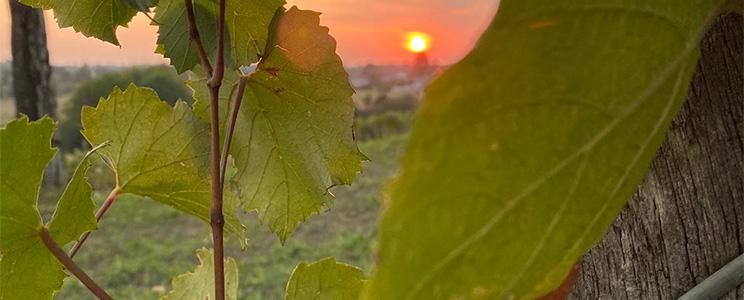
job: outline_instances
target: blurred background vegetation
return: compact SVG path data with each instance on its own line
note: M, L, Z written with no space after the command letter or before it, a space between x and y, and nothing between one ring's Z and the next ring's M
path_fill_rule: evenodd
M229 237L226 243L227 255L236 259L240 272L240 299L282 299L286 283L294 267L301 261L312 261L333 255L339 261L358 266L369 272L375 224L382 197L380 192L397 167L405 135L392 135L382 138L372 139L359 143L360 149L371 159L352 186L335 187L332 191L336 197L332 207L311 218L298 229L283 246L267 228L258 222L255 214L243 214L242 219L248 230L248 247L242 251L236 239ZM81 267L117 299L155 299L169 289L172 276L192 270L196 262L195 249L211 246L210 227L201 221L153 201L130 195L121 195L75 259ZM89 172L88 177L94 187L96 203L100 206L113 185L112 174L99 160ZM66 278L64 287L54 299L95 299L75 278ZM62 188L45 187L38 206L46 218L50 217ZM71 171L83 153L80 149L66 155L67 169Z
M356 92L353 97L356 108L354 128L360 150L370 158L353 185L336 187L331 190L337 198L332 206L301 225L283 247L253 213L241 215L248 229L249 246L242 250L235 239L228 240L228 255L237 259L240 271L240 299L282 299L288 277L300 261L311 261L330 256L368 271L371 264L374 231L386 184L394 174L425 82L436 72L434 68L424 76L411 76L410 66L369 66L347 69ZM209 226L197 219L150 200L122 194L74 260L117 299L154 299L167 291L174 276L191 270L196 262L195 249L211 245ZM125 88L131 82L154 89L164 101L173 104L178 98L190 103L190 91L183 85L183 81L170 66L144 66L123 68L100 66L54 67L51 81L58 99L58 140L66 172L71 172L81 157L90 147L80 135L80 111L83 106L95 106L99 99L108 95L114 87ZM15 116L12 87L8 63L2 63L0 69L0 122L4 124ZM99 206L114 185L112 172L98 159L87 175L95 191L95 200ZM39 208L49 218L64 187L45 183L41 192ZM73 278L68 278L54 299L93 299L90 293Z
M131 83L139 86L151 88L157 92L161 99L172 105L179 99L190 102L190 92L172 68L168 66L153 66L149 67L138 67L109 72L83 82L74 90L61 107L62 112L57 135L61 148L67 151L74 149L79 149L86 144L81 134L80 116L81 108L85 105L95 107L99 99L107 97L115 86L123 90Z

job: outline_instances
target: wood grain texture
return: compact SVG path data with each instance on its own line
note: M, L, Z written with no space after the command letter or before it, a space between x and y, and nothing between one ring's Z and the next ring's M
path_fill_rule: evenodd
M741 15L731 13L717 18L701 42L701 55L684 106L675 119L644 180L602 240L582 258L580 272L568 299L675 299L744 252L744 21ZM744 284L729 293L722 299L744 299Z

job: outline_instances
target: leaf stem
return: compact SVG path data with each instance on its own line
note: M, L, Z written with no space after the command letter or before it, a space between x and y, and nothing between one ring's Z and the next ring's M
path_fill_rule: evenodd
M187 17L189 24L189 29L190 39L193 44L196 48L201 64L204 68L208 76L211 77L213 72L212 67L208 59L208 57L201 41L196 21L192 0L184 0L187 13Z
M104 300L110 300L113 298L109 295L99 286L76 264L74 262L71 257L67 255L53 239L45 227L42 227L39 231L40 238L44 244L63 266L91 291L97 298Z
M245 88L247 81L247 77L241 76L237 89L231 104L231 109L229 119L226 125L226 130L224 138L221 158L220 163L220 180L224 186L225 181L226 165L227 163L228 153L236 124L237 119Z
M118 186L112 190L102 205L95 214L97 223L99 223L103 216L105 214L121 192L120 188ZM79 250L87 239L91 232L89 231L84 233L80 236L78 240L73 246L68 254L71 258L74 257Z

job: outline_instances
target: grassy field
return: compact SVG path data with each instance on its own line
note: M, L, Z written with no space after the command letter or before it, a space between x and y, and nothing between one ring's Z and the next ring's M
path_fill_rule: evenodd
M352 186L333 188L336 200L331 209L310 219L298 229L284 246L251 214L245 218L248 229L249 246L242 251L234 239L227 241L228 255L237 259L240 272L240 299L282 299L286 283L295 265L302 261L313 261L323 257L334 256L340 261L361 267L365 272L369 272L373 235L381 200L381 190L396 170L405 136L398 135L361 142L360 149L371 159ZM208 226L200 221L152 201L135 197L122 196L117 201L75 259L89 274L117 299L155 299L169 289L171 277L192 269L196 261L195 250L200 247L208 247L211 243ZM94 299L74 278L68 278L62 290L56 295L55 299ZM98 202L106 195L111 186L110 175L104 168L94 168L89 176L97 192ZM43 193L40 207L45 214L52 212L57 191L49 189Z

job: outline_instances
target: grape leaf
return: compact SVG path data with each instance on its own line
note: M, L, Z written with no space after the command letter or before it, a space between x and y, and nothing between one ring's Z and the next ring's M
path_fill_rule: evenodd
M214 262L213 251L210 249L202 248L197 250L197 255L199 262L193 272L186 273L179 275L173 279L171 292L159 298L159 300L193 300L216 299L214 295ZM228 300L234 300L238 299L238 268L234 259L230 258L224 259L225 283L225 298Z
M131 8L141 12L149 12L149 8L153 6L154 6L154 1L157 1L155 0L123 0L125 4Z
M247 66L258 61L259 56L264 55L264 49L266 46L269 35L270 26L274 16L278 11L286 2L285 0L254 0L250 1L228 1L226 4L226 11L231 12L225 18L226 31L230 38L225 40L229 42L231 56L237 66Z
M357 300L364 283L364 279L362 271L355 267L346 264L338 263L332 258L326 258L310 264L301 263L296 267L291 276L286 288L285 300L301 300L308 299L331 300Z
M39 189L44 169L56 152L50 146L54 123L49 117L30 123L26 117L7 124L0 132L0 180L2 187L0 194L0 249L3 255L0 261L0 299L51 299L53 292L60 288L64 275L61 264L47 251L37 233L43 226L36 206Z
M52 9L52 5L55 0L18 0L19 3L32 7L36 8L47 9Z
M202 122L193 115L188 105L180 100L173 108L160 99L153 90L130 85L125 91L115 88L108 98L100 100L96 108L84 106L81 117L84 136L93 147L109 141L111 145L99 151L115 173L117 186L122 192L144 196L175 208L209 222L210 216L210 204L209 125ZM225 229L242 237L243 228L234 215L236 203L231 193L225 191L224 198Z
M46 166L56 151L50 147L54 124L51 118L46 117L31 123L25 116L7 124L5 128L0 129L0 229L0 252L3 256L0 260L0 299L51 299L54 292L60 288L65 275L62 266L48 250L39 236L39 231L45 230L37 208L37 199L43 173ZM90 165L87 156L81 162L60 199L52 220L48 226L52 237L59 245L64 245L74 240L81 234L96 228L94 213L95 208L91 198L91 189L84 176Z
M170 59L170 64L175 67L177 72L181 73L191 69L200 62L198 54L190 41L189 26L184 0L160 0L155 8L154 23L158 24L157 52ZM201 34L201 40L207 54L212 61L216 47L216 26L217 4L212 1L204 0L194 2L195 20L198 29ZM226 33L225 39L229 41L229 34ZM225 55L226 61L231 57Z
M285 0L247 0L245 1L227 1L225 9L226 13L225 24L225 57L226 65L236 68L242 65L249 65L256 62L263 51L267 41L269 26L277 10L284 5ZM184 0L161 0L156 7L154 19L159 26L157 43L161 46L162 54L167 57L179 73L190 70L199 63L198 56L190 41L188 20ZM218 8L216 1L208 0L194 0L193 4L196 23L201 36L202 43L211 61L214 57L217 43L215 32Z
M114 44L119 45L115 32L118 26L126 26L138 11L127 4L127 0L77 0L73 1L59 0L19 0L19 2L33 7L37 7L45 9L52 9L58 24L61 28L72 27L75 31L83 34L87 37L94 37Z
M90 161L89 156L100 148L108 145L104 144L97 148L91 150L78 165L71 179L57 204L55 211L47 226L51 235L54 237L56 242L63 245L78 239L81 233L97 229L97 221L94 214L96 207L91 198L92 192L92 188L85 178L86 174L92 163Z
M336 42L328 33L328 28L319 26L319 13L293 7L279 17L275 29L271 49L258 65L256 72L249 75L230 152L234 159L238 172L234 178L240 190L240 200L246 210L257 210L261 219L284 242L297 225L333 200L328 187L339 184L350 184L366 158L357 148L353 138L352 127L354 107L351 98L353 92L340 59L335 53ZM205 78L196 74L190 84L194 92L194 110L203 120L208 120L208 92ZM226 120L229 102L239 78L237 72L226 72L220 95L221 120Z
M695 0L671 4L649 1L569 1L503 0L492 23L473 50L428 87L403 159L401 173L393 184L379 230L378 264L365 299L534 299L558 287L577 259L602 236L641 179L682 101L697 57L696 42L721 1Z

